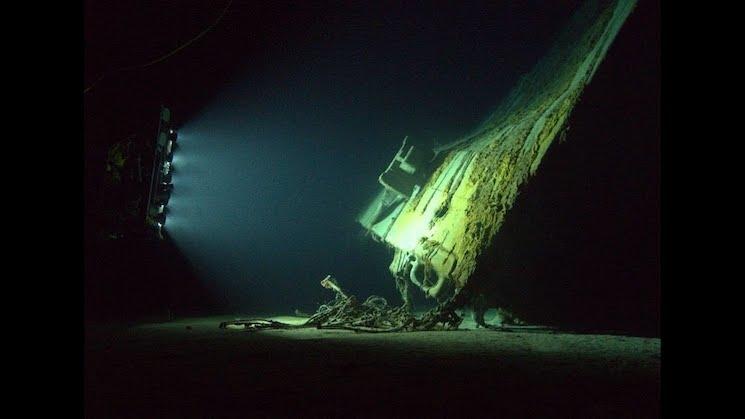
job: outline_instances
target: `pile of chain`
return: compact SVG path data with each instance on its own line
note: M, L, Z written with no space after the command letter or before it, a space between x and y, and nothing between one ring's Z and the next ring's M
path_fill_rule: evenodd
M463 319L456 313L457 303L453 298L426 313L420 318L416 318L406 304L398 307L390 307L384 297L370 296L360 305L355 296L347 296L332 277L329 275L321 281L321 285L336 292L335 300L320 306L316 313L307 320L306 325L322 329L343 329L364 332L393 332L402 331L433 330L440 324L449 329L457 329Z
M369 332L389 332L403 330L415 321L414 316L404 307L390 307L385 298L377 296L369 296L361 305L355 296L346 297L338 293L334 300L320 306L316 313L307 320L306 325L324 329L344 329Z

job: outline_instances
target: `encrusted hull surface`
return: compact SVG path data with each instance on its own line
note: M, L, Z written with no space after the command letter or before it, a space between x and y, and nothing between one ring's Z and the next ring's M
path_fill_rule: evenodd
M409 196L387 189L381 192L358 219L375 237L394 249L394 259L389 268L400 283L410 281L431 297L441 297L446 291L464 287L475 270L482 252L490 245L517 196L520 185L535 173L549 146L564 133L570 113L604 57L613 40L636 4L636 0L601 1L589 0L577 11L552 48L533 70L522 78L492 115L472 134L434 150L434 170Z

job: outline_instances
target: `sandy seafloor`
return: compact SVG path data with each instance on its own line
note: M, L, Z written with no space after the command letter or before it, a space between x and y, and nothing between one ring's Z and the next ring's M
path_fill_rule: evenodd
M170 322L113 327L87 326L85 346L85 418L221 417L505 417L659 417L660 388L660 338L651 338L547 332L505 332L477 329L469 318L455 331L372 334L312 329L251 332L219 329L219 322L235 318L222 316L179 320ZM279 320L300 322L302 318L274 318Z

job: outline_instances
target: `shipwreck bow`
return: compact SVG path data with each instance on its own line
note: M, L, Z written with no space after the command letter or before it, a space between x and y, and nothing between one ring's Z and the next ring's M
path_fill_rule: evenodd
M441 299L452 295L466 285L477 266L481 255L491 243L516 199L520 185L536 171L547 150L554 140L565 133L567 121L585 86L589 83L618 32L636 4L635 0L589 0L578 9L545 57L529 73L522 77L493 113L471 134L430 150L414 147L407 138L379 179L382 188L356 220L375 238L393 249L394 254L390 269L403 295L410 283L422 290L426 296Z

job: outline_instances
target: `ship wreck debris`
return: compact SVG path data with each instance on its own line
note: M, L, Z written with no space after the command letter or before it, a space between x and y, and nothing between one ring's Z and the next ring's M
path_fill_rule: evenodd
M256 331L267 329L298 329L307 328L341 330L348 330L357 332L376 333L404 332L438 330L457 330L465 317L457 311L467 303L467 292L461 293L435 307L418 317L405 304L397 307L390 306L385 298L373 295L360 304L356 296L346 294L331 275L327 275L321 282L322 287L335 291L335 298L319 307L315 314L301 324L290 324L265 318L241 319L221 322L219 326L222 329ZM504 331L519 330L523 331L542 330L551 330L543 326L535 327L509 322L495 326L480 322L482 327Z

